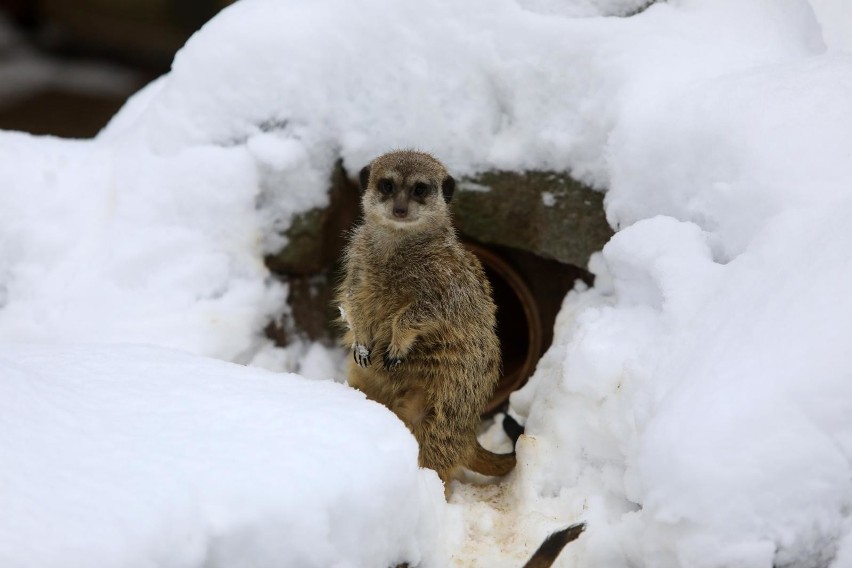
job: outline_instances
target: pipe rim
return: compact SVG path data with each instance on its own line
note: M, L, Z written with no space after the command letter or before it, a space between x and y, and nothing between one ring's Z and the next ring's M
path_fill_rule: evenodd
M513 373L509 375L501 374L501 379L491 399L483 410L482 415L489 415L495 412L508 400L511 393L520 388L533 373L540 357L542 346L541 319L535 297L520 274L498 254L481 244L465 241L464 245L479 258L481 262L506 282L521 304L527 322L528 332L528 341L525 359L519 368ZM501 343L501 354L504 349Z

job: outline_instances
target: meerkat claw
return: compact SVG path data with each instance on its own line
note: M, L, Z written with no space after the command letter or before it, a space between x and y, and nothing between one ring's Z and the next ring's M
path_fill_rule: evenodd
M385 354L384 359L384 369L387 371L394 371L403 361L403 359L397 357L393 357L388 354Z
M357 343L353 345L353 357L357 365L361 367L366 368L371 364L371 353L369 349L365 346Z

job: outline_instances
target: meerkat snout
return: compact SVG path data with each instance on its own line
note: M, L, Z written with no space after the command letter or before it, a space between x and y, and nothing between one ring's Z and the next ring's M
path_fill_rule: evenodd
M393 209L393 216L397 218L402 219L406 218L408 211L408 203L402 199L398 198L394 200Z

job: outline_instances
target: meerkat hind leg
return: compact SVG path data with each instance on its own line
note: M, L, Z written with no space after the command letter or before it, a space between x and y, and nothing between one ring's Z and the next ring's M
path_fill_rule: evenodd
M449 501L450 493L450 487L452 481L459 478L461 472L461 468L454 468L449 470L445 470L437 472L444 486L444 495L446 500Z
M421 424L428 414L427 401L427 394L424 388L415 387L407 390L395 400L392 409L397 416L407 425L414 434L416 429Z
M449 483L460 476L465 459L462 451L465 447L459 437L452 433L435 428L435 424L428 418L412 430L420 446L419 455L420 466L435 470L438 474L445 486L445 496L449 496Z

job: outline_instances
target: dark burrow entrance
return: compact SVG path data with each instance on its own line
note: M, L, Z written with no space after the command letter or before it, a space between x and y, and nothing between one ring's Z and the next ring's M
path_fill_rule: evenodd
M465 243L468 247L482 262L487 276L492 286L494 301L498 308L497 316L498 326L497 331L500 341L502 354L503 374L493 397L484 412L488 414L499 408L512 392L518 388L533 373L538 355L542 350L541 324L538 307L527 285L516 271L498 255L483 246L472 243Z
M540 357L550 345L555 318L565 294L573 287L577 279L589 281L589 273L574 266L546 260L526 252L479 244L468 241L464 243L482 262L493 289L494 300L497 307L497 331L501 346L503 365L503 374L495 393L483 412L486 416L504 408L511 393L523 386L534 371Z

